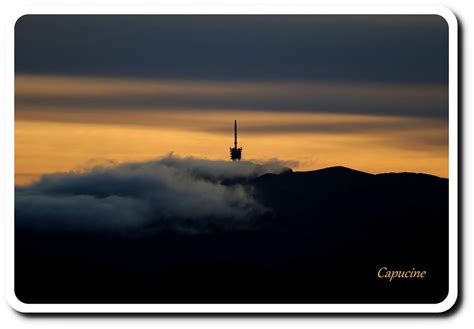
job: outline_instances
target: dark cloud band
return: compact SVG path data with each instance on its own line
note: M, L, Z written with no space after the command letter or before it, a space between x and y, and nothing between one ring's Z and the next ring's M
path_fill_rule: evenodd
M384 115L418 117L431 117L443 119L448 117L448 86L424 84L413 84L409 85L313 82L314 83L273 81L259 82L254 81L242 82L222 81L218 82L186 80L139 80L27 76L17 76L15 101L19 115L24 108L53 108L67 112L78 109L86 114L88 109L108 111L129 111L135 109L147 110L153 112L168 111L172 110L178 113L183 110L188 111L216 110L224 112L235 111L287 112Z
M17 73L52 74L193 79L270 80L321 80L367 82L429 83L446 84L448 80L448 26L442 17L435 15L237 15L142 15L138 16L98 15L27 15L18 20L15 30L15 64Z

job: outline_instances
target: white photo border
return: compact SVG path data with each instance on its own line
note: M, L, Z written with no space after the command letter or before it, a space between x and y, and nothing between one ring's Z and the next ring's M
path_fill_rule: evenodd
M209 6L180 6L50 6L20 7L11 10L6 28L6 95L6 106L5 117L0 120L0 128L6 133L5 185L2 189L5 201L6 283L6 298L11 307L19 312L30 313L214 313L389 313L442 313L452 308L458 296L458 135L458 22L452 11L445 7L439 6L428 7L404 6L400 7L348 6L275 5ZM449 291L447 296L442 302L435 304L27 304L20 301L14 293L14 110L14 83L15 79L14 58L14 29L16 21L25 14L120 14L125 15L210 14L234 14L337 15L438 15L445 19L449 28Z

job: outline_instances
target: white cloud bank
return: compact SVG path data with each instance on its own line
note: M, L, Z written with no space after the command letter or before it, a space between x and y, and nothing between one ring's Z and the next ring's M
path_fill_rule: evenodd
M170 155L158 160L136 163L129 163L113 166L99 166L85 171L53 174L42 176L40 180L28 186L16 188L15 212L16 216L16 228L23 229L78 232L82 231L119 233L124 234L168 229L192 233L216 229L223 230L249 225L252 218L267 210L252 197L252 191L234 181L254 178L266 173L280 173L289 169L277 160L264 163L217 161L194 158L183 158ZM235 184L228 184L231 179Z

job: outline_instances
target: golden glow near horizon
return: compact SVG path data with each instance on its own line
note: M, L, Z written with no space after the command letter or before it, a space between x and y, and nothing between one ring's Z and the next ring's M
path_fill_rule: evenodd
M229 148L233 142L233 120L237 118L239 125L239 146L243 146L243 159L263 161L276 158L298 164L292 169L302 171L340 165L372 173L393 172L422 172L448 178L448 124L444 119L368 114L328 114L329 111L295 112L267 109L263 111L256 109L202 108L161 106L146 108L131 103L116 109L113 105L80 103L63 105L38 102L22 103L17 100L15 118L15 168L16 184L27 184L47 173L81 170L95 165L156 159L172 152L177 155L223 160L229 158ZM15 96L40 97L98 97L128 94L134 96L164 94L179 97L186 94L223 96L264 94L269 97L283 84L246 84L240 81L232 89L232 84L157 81L153 82L132 80L39 77L17 76ZM320 97L328 97L341 90L353 98L366 97L371 89L365 85L352 88L330 84ZM440 92L430 87L417 86L412 89L399 87L398 94L416 101L424 101L420 94L436 97ZM316 87L287 84L283 93L300 93L302 98L312 94ZM374 92L381 98L392 95L383 86Z

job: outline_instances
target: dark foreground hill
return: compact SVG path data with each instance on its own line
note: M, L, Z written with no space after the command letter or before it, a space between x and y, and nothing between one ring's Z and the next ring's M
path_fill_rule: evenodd
M71 233L49 234L17 229L15 237L15 291L21 301L35 303L305 303L438 303L447 295L448 281L448 180L424 174L400 173L373 175L342 167L335 167L309 172L289 172L278 175L267 174L243 183L268 210L250 228L193 234L159 231L146 236L117 237ZM427 272L425 279L386 280L378 278L377 273L381 267L397 270L419 269Z

